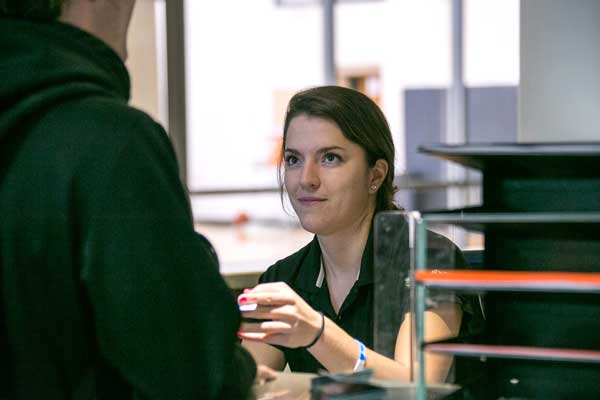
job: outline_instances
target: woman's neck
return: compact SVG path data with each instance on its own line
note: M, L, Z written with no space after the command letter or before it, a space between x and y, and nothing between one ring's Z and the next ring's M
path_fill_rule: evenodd
M330 277L340 277L344 276L355 277L358 275L360 269L362 257L370 231L372 219L374 212L369 212L357 220L357 222L346 229L326 236L317 235L322 254L326 274Z

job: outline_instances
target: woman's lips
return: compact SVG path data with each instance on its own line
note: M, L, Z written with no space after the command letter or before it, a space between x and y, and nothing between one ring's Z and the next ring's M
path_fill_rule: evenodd
M307 206L319 204L325 201L326 201L326 199L318 197L308 196L304 196L302 197L298 197L298 201L302 204Z

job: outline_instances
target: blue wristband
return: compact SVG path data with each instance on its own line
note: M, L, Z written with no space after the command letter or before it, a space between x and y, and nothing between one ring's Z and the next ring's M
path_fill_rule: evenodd
M360 341L357 339L355 339L359 346L359 354L355 365L353 371L356 372L361 371L365 369L366 359L366 348L364 344Z

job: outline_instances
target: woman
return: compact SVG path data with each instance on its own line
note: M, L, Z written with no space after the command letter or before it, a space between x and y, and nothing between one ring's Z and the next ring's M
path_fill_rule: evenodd
M366 96L356 91L340 87L329 86L310 89L296 94L289 103L285 121L283 139L283 180L286 191L303 228L315 234L313 241L302 249L272 266L261 276L259 285L246 291L237 299L240 306L257 304L256 310L244 312L245 317L264 321L243 323L238 335L258 363L281 371L288 362L292 371L315 372L323 368L331 372L345 372L372 367L376 378L409 381L411 376L410 345L410 316L404 320L398 332L394 360L373 351L373 290L372 221L376 212L397 209L393 202L394 155L395 151L389 127L380 109ZM425 314L426 339L433 340L456 336L461 325L462 309L456 302L443 302ZM450 357L430 355L426 361L428 381L445 381L452 362Z

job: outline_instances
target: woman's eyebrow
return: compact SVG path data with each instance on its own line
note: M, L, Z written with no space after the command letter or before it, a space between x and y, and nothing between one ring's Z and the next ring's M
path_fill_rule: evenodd
M324 147L319 149L317 152L318 153L325 153L329 152L333 150L339 150L343 151L346 150L342 147L338 146L327 146L329 147Z
M344 151L345 149L343 147L337 146L326 146L328 147L319 148L317 151L318 154L321 154L336 150ZM302 153L301 152L293 148L286 148L283 153L288 153L296 155L300 155Z

